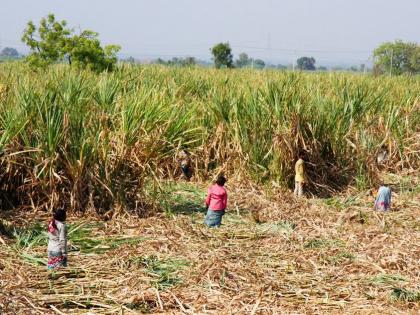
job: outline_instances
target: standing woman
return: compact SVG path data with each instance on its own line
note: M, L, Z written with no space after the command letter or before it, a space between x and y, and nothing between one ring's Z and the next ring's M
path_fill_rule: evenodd
M59 267L67 267L67 228L65 223L66 219L66 211L60 207L59 209L55 210L52 218L48 225L48 235L49 239L48 244L48 269L53 269Z
M220 227L223 215L224 216L227 205L227 194L226 190L224 186L227 180L223 175L219 175L217 179L215 184L209 187L207 197L205 202L206 204L207 214L204 223L209 227Z

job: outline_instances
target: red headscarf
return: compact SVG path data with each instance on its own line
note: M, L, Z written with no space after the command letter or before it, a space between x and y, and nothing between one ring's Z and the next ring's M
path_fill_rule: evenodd
M48 224L48 231L49 233L53 233L57 230L57 226L55 222L55 221L54 217Z

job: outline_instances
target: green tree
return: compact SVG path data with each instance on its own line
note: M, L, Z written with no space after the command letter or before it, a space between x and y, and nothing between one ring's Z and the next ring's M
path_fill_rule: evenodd
M30 48L31 52L27 57L27 61L33 66L40 67L44 67L54 63L66 61L71 65L81 68L88 68L98 72L106 70L112 70L117 61L116 53L121 49L116 45L110 45L102 47L98 38L98 33L88 30L84 30L78 35L74 34L73 30L68 28L66 20L60 21L56 21L54 14L50 14L45 18L41 19L38 29L32 21L28 22L27 26L22 37L22 41Z
M89 30L85 30L79 35L75 35L67 41L66 54L70 65L73 65L79 68L88 69L98 72L106 70L112 70L117 61L116 53L121 49L116 45L110 45L102 47L98 38L98 33Z
M156 59L155 63L161 65L166 65L166 61L159 57L159 58Z
M241 68L249 66L251 62L251 60L247 54L245 53L240 53L237 60L235 62L235 66L239 68Z
M316 61L313 57L302 57L298 59L297 60L297 68L301 70L307 70L312 71L316 69L315 65Z
M403 73L420 73L420 45L416 43L406 43L398 39L397 41L384 43L374 50L375 63L374 64L374 72L379 74L384 73L399 75Z
M182 66L187 66L187 67L191 66L195 66L197 64L197 60L193 57L187 57L183 59L181 63Z
M46 66L63 59L66 53L66 49L69 35L71 34L71 30L67 26L67 22L63 20L60 22L55 20L54 14L50 14L45 18L41 19L38 29L32 21L28 22L27 26L22 37L22 41L30 48L31 52L27 59L30 64L34 66Z
M211 51L213 55L213 59L215 64L215 67L219 69L220 68L222 67L233 68L233 57L231 48L229 43L219 43L212 48Z

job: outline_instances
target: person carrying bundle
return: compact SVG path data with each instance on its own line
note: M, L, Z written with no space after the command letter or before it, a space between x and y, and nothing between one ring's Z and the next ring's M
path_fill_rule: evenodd
M304 193L305 177L304 156L304 155L301 151L298 156L298 159L295 165L295 184L294 195L298 197L302 197Z
M219 175L214 185L209 187L207 197L205 201L207 212L206 218L204 223L209 227L220 227L223 215L224 216L227 205L227 192L224 186L227 180L223 175Z
M377 194L374 205L374 209L378 211L387 211L390 209L391 205L391 189L383 184L379 187Z
M67 228L65 223L66 217L66 211L61 208L54 211L53 217L48 225L48 239L49 237L48 246L48 269L54 269L58 267L67 267Z
M190 180L192 176L191 161L190 154L187 150L183 149L178 154L177 158L180 165L180 167L185 178L188 182Z

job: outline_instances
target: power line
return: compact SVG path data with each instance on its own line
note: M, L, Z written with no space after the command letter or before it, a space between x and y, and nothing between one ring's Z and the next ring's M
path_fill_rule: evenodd
M360 53L369 53L372 51L362 50L322 50L304 49L306 50L300 49L295 49L275 48L260 47L254 46L249 46L233 45L233 47L243 48L246 49L267 50L282 52L289 52L294 54L297 52L304 53L308 52L319 53L355 53L353 54Z

